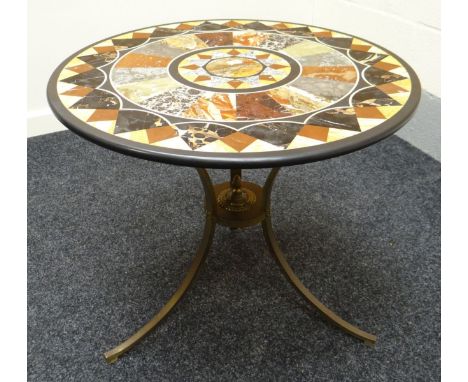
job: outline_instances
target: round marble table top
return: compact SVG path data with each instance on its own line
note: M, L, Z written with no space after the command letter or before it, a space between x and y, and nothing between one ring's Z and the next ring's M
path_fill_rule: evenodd
M154 26L112 37L91 45L68 58L56 69L49 82L47 95L52 109L59 120L72 130L90 140L116 151L148 159L190 166L216 168L244 168L271 167L304 163L332 157L359 149L390 135L407 121L417 106L420 96L420 84L413 70L396 55L366 40L324 28L286 22L250 20L200 20Z

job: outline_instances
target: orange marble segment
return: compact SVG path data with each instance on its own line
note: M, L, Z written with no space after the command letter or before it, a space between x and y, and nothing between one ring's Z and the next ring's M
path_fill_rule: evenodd
M221 120L236 120L236 109L232 104L228 94L217 93L209 99L201 97L188 108L184 114L189 118Z
M289 27L283 23L278 23L271 26L275 29L288 29Z
M180 24L174 29L179 30L189 30L193 29L193 26L186 24L182 23Z
M199 82L206 81L211 79L211 77L206 75L201 75L197 77L193 80L196 82Z
M353 44L350 48L351 50L364 51L364 52L368 51L371 47L372 46L366 45Z
M289 67L286 65L276 64L272 64L268 66L273 69L280 69Z
M115 52L116 50L115 46L96 46L98 47L93 47L94 50L99 53L104 53Z
M267 36L264 34L258 33L254 31L245 31L247 32L234 33L233 36L233 40L234 44L238 44L246 46L259 46L262 42L266 40Z
M220 139L222 141L239 152L252 143L257 139L255 138L254 138L241 132L236 132Z
M87 95L93 91L94 90L93 88L77 86L72 89L69 90L62 93L60 94L62 95L75 96L79 96L83 97Z
M182 66L181 68L185 69L189 69L192 70L200 68L201 67L195 64L191 64L191 65Z
M230 27L238 27L243 25L239 23L232 20L229 21L223 24L224 25Z
M87 64L83 64L74 66L70 67L65 68L72 71L73 71L77 73L82 73L93 69L95 68L91 65Z
M224 120L235 120L236 116L236 111L235 107L231 102L231 100L228 94L217 93L212 96L209 103L216 109L220 112L221 118Z
M298 136L299 135L317 140L321 141L326 142L328 137L329 128L321 126L313 125L306 125L298 132Z
M109 121L116 120L118 116L119 110L117 109L96 109L96 110L87 120L87 122L105 121Z
M239 50L233 49L231 50L228 52L227 52L229 55L236 56L242 53L238 51Z
M243 84L243 81L236 80L232 80L227 83L233 87L233 88L237 88L238 87L242 84Z
M316 78L333 80L352 83L356 81L356 71L354 66L304 66L302 69L302 76L307 77L311 77Z
M151 144L152 143L170 138L175 137L178 135L176 130L170 126L163 126L161 127L155 127L147 129L146 130L148 138L148 142Z
M389 71L393 69L401 67L399 65L383 62L378 62L375 64L371 66L384 70Z
M259 79L264 81L268 81L275 82L276 80L275 78L270 75L259 75Z
M206 54L198 54L198 57L201 59L211 59L212 57L212 55Z
M166 67L172 59L170 57L158 56L154 56L137 53L129 53L123 57L116 65L115 67L118 68L146 67Z
M266 53L264 54L260 54L256 55L256 58L259 59L267 59L270 55L270 53Z
M332 38L332 32L327 30L323 30L325 31L315 31L313 32L314 36L319 37L328 38Z
M227 120L235 120L236 118L236 109L234 105L232 105L231 101L228 95L226 94L215 94L211 99L214 106L216 106L221 113L222 119Z
M133 38L137 39L142 38L149 38L151 35L151 33L144 33L140 32L137 32L133 33Z
M405 93L409 91L405 89L398 86L393 83L385 83L387 84L378 85L377 88L388 94L402 93L403 92Z
M258 93L236 94L237 119L265 119L283 117L292 115L284 109L283 106L273 99L270 95L265 92L256 92Z
M382 119L386 119L386 117L376 108L378 107L356 107L354 108L357 119L358 118L365 118Z

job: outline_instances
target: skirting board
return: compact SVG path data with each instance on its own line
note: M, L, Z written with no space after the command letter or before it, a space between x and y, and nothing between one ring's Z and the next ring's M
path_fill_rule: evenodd
M27 120L27 138L32 137L64 130L67 128L59 122L54 116L50 110L41 110L40 112L34 113L29 114Z

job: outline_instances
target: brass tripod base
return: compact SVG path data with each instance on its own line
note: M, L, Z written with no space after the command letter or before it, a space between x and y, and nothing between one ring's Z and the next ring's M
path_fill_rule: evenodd
M108 363L113 363L123 354L127 352L163 321L185 294L196 276L208 253L213 237L216 223L235 229L247 227L261 223L266 241L278 264L288 280L305 300L316 308L329 320L344 331L360 339L372 347L376 341L376 336L368 333L352 325L337 315L317 299L304 285L293 271L282 252L274 235L270 215L270 199L272 186L279 169L275 167L270 173L263 187L241 180L241 170L231 170L231 181L216 185L212 184L207 171L203 169L197 169L202 182L205 193L205 205L206 215L204 231L200 245L189 269L180 286L169 300L153 318L125 341L103 355Z

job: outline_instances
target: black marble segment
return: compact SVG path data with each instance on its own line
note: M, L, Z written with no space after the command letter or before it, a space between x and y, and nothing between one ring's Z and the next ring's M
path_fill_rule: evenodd
M371 83L375 85L379 85L405 79L408 78L398 74L387 71L377 68L373 67L369 67L362 75Z
M153 32L152 31L151 37L167 37L179 34L185 31L183 30L178 30L171 28L160 27L156 27Z
M220 125L209 123L184 123L176 126L182 139L190 146L193 151L212 142L236 132L236 130Z
M378 62L387 57L389 55L376 53L362 51L352 50L349 51L349 56L361 63L367 65L372 65Z
M94 69L81 73L75 75L61 80L59 81L86 87L95 88L99 86L103 82L105 78L104 74L98 69Z
M139 104L142 106L164 114L174 115L178 115L182 114L192 106L199 98L203 96L203 93L196 89L185 87L180 87L176 88L173 88L146 99Z
M307 120L307 124L338 129L354 131L360 131L360 127L356 117L355 112L353 108L337 108L333 109L326 110L314 115Z
M118 98L109 92L98 89L96 89L81 99L70 107L72 109L120 109L120 102Z
M216 32L214 33L200 33L194 34L202 41L209 46L214 46L233 45L233 33L231 32Z
M129 38L125 39L112 39L113 44L116 46L124 46L128 48L137 46L141 44L147 40L147 38Z
M160 117L151 113L135 110L120 110L116 122L114 134L136 131L146 129L153 127L159 127L168 125L167 121Z
M201 24L197 26L194 27L193 30L203 30L201 31L208 30L217 30L226 29L226 26L222 25L221 25L207 21L206 21Z
M117 52L113 51L111 52L107 52L94 54L90 55L80 56L78 58L86 63L95 67L99 67L103 65L107 64L113 61L117 56Z
M354 94L352 98L352 102L354 106L397 106L402 105L387 94L379 89L375 87L370 88L364 89Z
M259 99L259 103L264 106L272 110L283 113L287 113L289 114L288 110L283 105L279 103L275 100L268 94L264 94L266 95L264 96Z
M282 29L280 30L283 31L288 34L290 34L301 37L308 37L312 38L315 37L314 33L307 27L298 27L294 28Z
M303 124L287 122L274 122L270 123L264 123L247 127L241 131L243 133L253 137L264 141L276 146L279 146L285 148L290 144L295 137L299 130L304 126Z
M329 45L340 48L348 49L351 47L353 38L341 37L334 38L324 37L319 37L319 40Z
M267 37L265 40L260 42L258 46L259 47L274 50L281 50L293 45L297 44L303 41L298 37L290 36L286 34L281 34L275 31L271 31L271 32L262 34Z
M244 29L263 30L271 30L272 28L258 21L256 21L249 23L245 24L242 26Z

